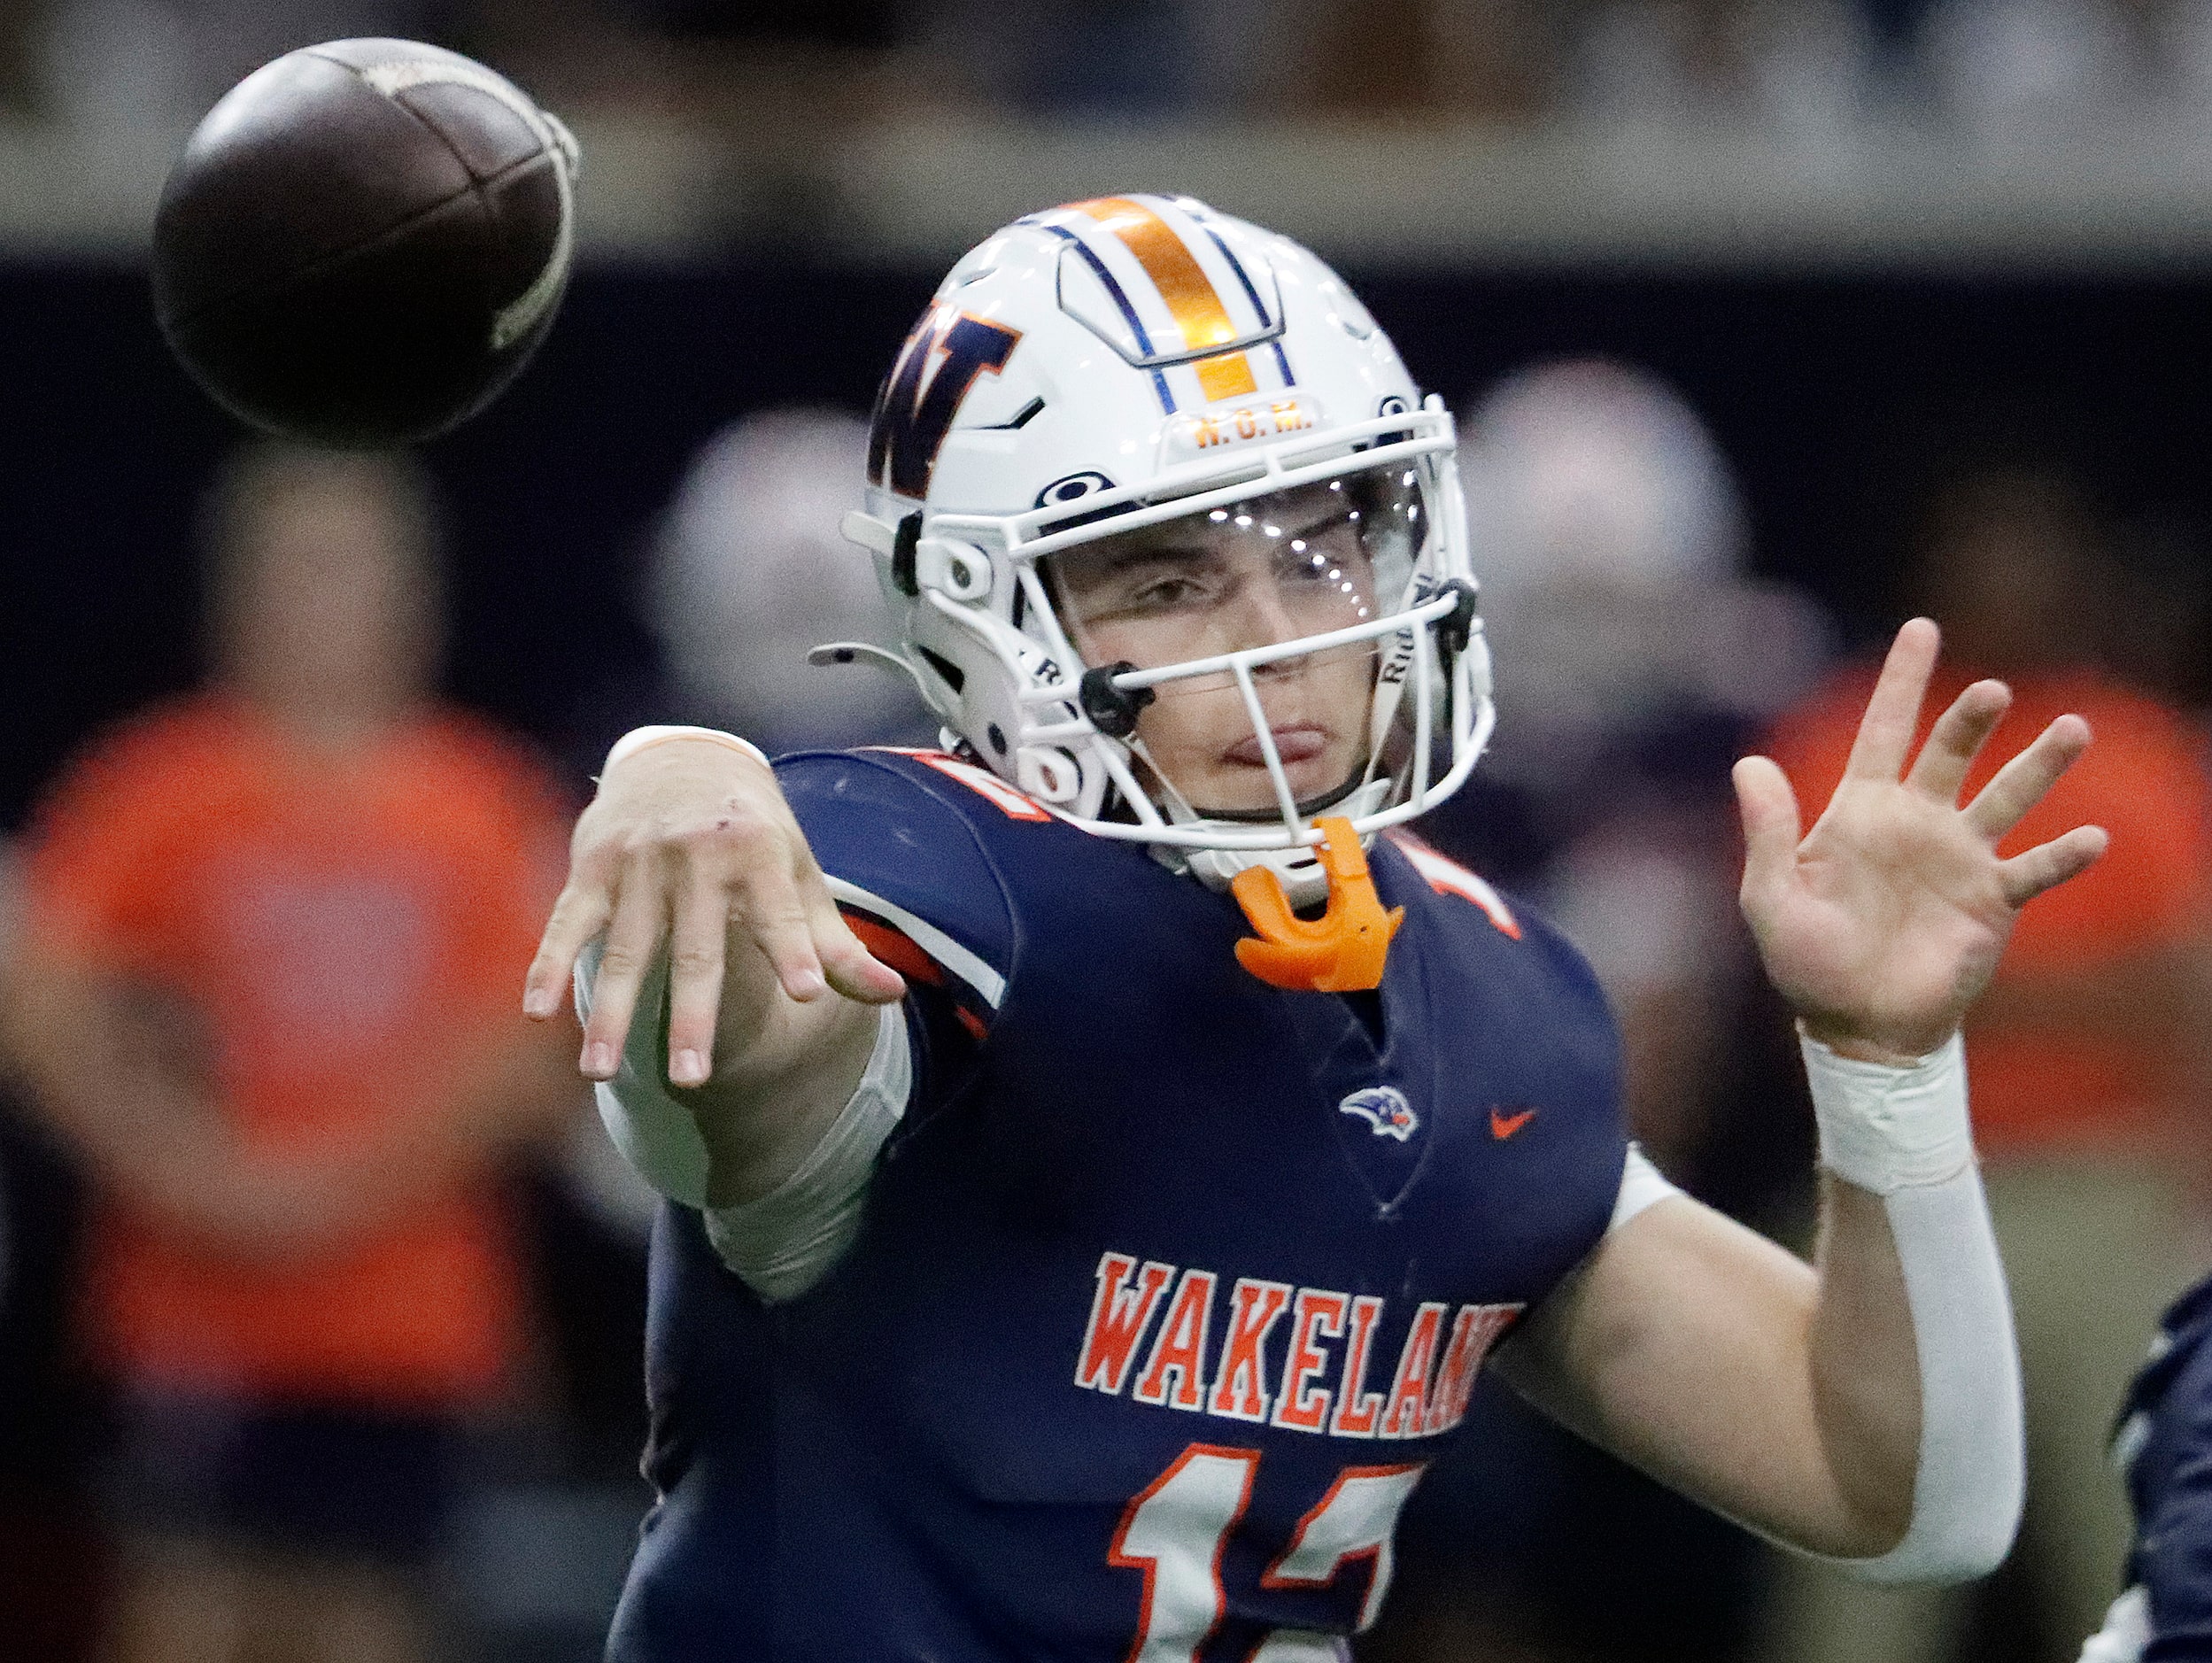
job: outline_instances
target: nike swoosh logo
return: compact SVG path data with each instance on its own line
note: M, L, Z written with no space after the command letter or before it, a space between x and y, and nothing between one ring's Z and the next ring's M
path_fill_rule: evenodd
M1534 1116L1536 1111L1533 1108L1521 1110L1510 1115L1501 1113L1495 1106L1489 1112L1489 1124L1494 1138L1499 1141L1509 1139L1523 1127Z

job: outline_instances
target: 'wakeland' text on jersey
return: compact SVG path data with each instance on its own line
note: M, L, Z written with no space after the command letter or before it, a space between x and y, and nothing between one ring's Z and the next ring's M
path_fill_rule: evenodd
M1096 1288L1075 1374L1075 1385L1112 1395L1129 1384L1133 1401L1336 1437L1405 1439L1447 1433L1463 1419L1480 1365L1492 1344L1523 1308L1520 1304L1462 1304L1454 1319L1447 1303L1427 1301L1406 1328L1403 1347L1383 1392L1366 1389L1374 1334L1384 1320L1383 1298L1245 1277L1228 1284L1212 1271L1176 1267L1109 1250L1099 1262ZM1218 1288L1224 1288L1225 1319L1218 1346L1209 1350ZM1270 1334L1287 1323L1287 1341L1271 1365ZM1149 1326L1154 1335L1139 1367L1140 1343Z
M1399 1511L1462 1422L1483 1356L1581 1262L1605 1231L1624 1168L1616 1039L1593 978L1557 934L1426 847L1379 839L1369 860L1383 904L1407 909L1379 990L1363 997L1278 990L1241 970L1234 946L1249 930L1235 903L1133 847L1077 832L970 763L928 753L861 752L784 759L784 791L855 933L907 978L917 1089L878 1159L854 1244L805 1294L770 1304L721 1264L695 1211L664 1205L654 1234L647 1369L654 1430L646 1467L658 1491L609 1644L609 1663L1250 1663L1336 1660L1383 1603Z

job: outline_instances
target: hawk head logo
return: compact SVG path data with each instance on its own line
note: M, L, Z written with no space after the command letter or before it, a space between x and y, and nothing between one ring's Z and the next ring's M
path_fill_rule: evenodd
M1365 1087L1347 1096L1339 1105L1340 1112L1366 1119L1374 1135L1389 1137L1405 1142L1419 1126L1419 1119L1404 1095L1392 1086Z

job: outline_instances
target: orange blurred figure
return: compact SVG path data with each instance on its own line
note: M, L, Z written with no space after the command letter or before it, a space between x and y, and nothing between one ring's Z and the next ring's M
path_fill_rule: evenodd
M426 1657L433 1622L420 1582L452 1495L460 1433L499 1402L519 1356L524 1320L520 1271L489 1180L504 1156L569 1104L559 1042L530 1033L509 1010L561 855L563 821L546 778L505 739L430 701L438 604L428 502L414 474L391 459L259 448L233 464L213 502L213 688L128 722L76 760L46 797L27 848L25 935L5 1001L7 1034L41 1108L83 1160L99 1196L80 1311L90 1352L117 1389L120 1435L110 1476L126 1567L109 1652L119 1660L281 1659L379 1663Z

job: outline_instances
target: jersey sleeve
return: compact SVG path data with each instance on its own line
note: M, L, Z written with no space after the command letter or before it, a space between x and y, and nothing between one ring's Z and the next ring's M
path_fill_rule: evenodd
M1017 963L1018 940L1005 882L969 823L969 814L1002 812L951 774L940 780L929 765L894 753L805 753L777 762L778 778L847 924L871 953L908 978L908 1022L916 1053L912 1106L925 1112L957 1087L1003 1002Z
M2212 1335L2206 1284L2198 1285L2169 1308L2148 1362L2132 1384L2115 1443L2115 1459L2123 1462L2137 1517L2130 1578L2143 1597L2144 1663L2212 1663Z
M2181 1435L2189 1458L2175 1462L2172 1479L2150 1515L2141 1521L2137 1566L2148 1597L2151 1637L2142 1654L2146 1663L2206 1663L2212 1659L2212 1401L2208 1399L2201 1371L2192 1371L2193 1393L2179 1410L2188 1417Z
M865 1165L913 1107L941 1100L964 1074L1004 994L1014 959L1011 914L1001 883L965 822L948 801L893 765L851 754L808 754L778 764L779 780L847 922L873 954L908 978L902 1032L907 1053L895 1071L879 1055L816 1157L824 1157L831 1140L844 1140L839 1172ZM648 971L616 1076L595 1090L602 1119L619 1151L657 1191L683 1205L705 1209L708 1152L690 1113L668 1091L666 1051L667 970L664 957ZM733 1243L745 1237L746 1262L786 1258L800 1242L821 1240L833 1217L849 1210L852 1195L811 1157L793 1183L830 1197L819 1206L798 1206L780 1192L744 1218L729 1218L723 1233ZM594 942L579 962L576 984L578 1011L588 1021L599 949ZM876 1102L885 1079L899 1081L897 1101ZM873 1143L855 1154L855 1126L865 1125ZM787 1276L776 1291L787 1297L800 1289Z

